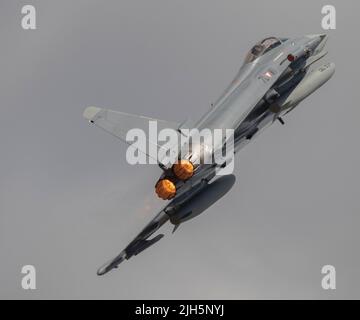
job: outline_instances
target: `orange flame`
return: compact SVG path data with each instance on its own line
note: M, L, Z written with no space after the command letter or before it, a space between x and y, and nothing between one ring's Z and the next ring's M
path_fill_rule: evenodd
M161 199L166 200L170 199L174 197L176 193L176 187L174 183L168 179L162 179L158 181L155 187L156 194L161 198Z
M173 172L177 178L181 180L186 180L193 176L194 171L194 167L192 163L188 160L180 160L180 161L174 164L172 170L173 168Z

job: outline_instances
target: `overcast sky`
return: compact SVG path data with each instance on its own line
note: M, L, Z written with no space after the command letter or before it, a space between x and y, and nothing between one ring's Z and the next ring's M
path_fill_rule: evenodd
M171 225L164 226L165 237L157 244L123 264L115 271L103 277L96 276L97 268L124 248L165 203L154 195L154 185L161 172L157 166L129 166L125 160L126 145L86 122L82 117L83 108L90 105L180 122L187 118L196 119L205 113L238 71L246 53L255 42L267 36L293 37L321 32L321 7L330 1L211 1L207 0L95 1L19 1L3 0L0 5L0 97L1 107L0 128L0 298L114 298L118 299L247 298L360 298L360 262L358 246L360 239L359 149L360 119L359 65L356 58L360 48L356 34L359 29L359 1L331 1L337 9L337 29L329 31L328 55L324 60L336 62L336 73L332 79L285 118L286 125L275 124L240 152L235 163L236 183L229 193L201 215L183 225L172 236ZM25 3L34 5L37 11L37 30L26 31L21 28L21 8ZM335 265L337 273L337 290L326 291L321 288L321 267L327 264ZM25 291L21 288L21 266L33 264L37 271L37 290Z

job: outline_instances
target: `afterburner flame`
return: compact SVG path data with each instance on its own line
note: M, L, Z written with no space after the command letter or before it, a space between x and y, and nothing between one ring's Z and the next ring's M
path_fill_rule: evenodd
M173 165L173 172L178 179L182 180L186 180L192 177L194 171L194 167L192 163L188 160L181 160L179 161Z
M155 189L156 193L161 199L166 200L170 199L174 197L176 193L176 187L174 183L171 180L167 179L160 179L156 184Z

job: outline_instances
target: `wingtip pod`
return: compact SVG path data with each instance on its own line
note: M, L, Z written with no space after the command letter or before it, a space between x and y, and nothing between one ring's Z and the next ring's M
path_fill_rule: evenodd
M97 275L99 276L103 275L107 273L113 269L118 267L118 265L126 259L126 254L127 253L123 252L114 259L100 267L97 271Z
M102 267L97 270L97 275L99 276L104 275L107 271L105 270L107 269Z
M97 114L101 109L96 107L91 106L89 107L88 107L84 110L83 115L84 118L90 121L92 121L92 120Z
M104 275L110 271L115 267L108 264L106 264L102 266L97 270L97 275L100 276Z

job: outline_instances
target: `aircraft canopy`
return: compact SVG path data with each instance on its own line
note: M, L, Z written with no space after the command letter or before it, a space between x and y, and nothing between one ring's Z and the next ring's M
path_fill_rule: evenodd
M255 45L251 49L246 56L245 60L245 64L253 62L256 59L269 51L274 48L280 45L282 42L279 38L273 37L268 37L259 42Z

